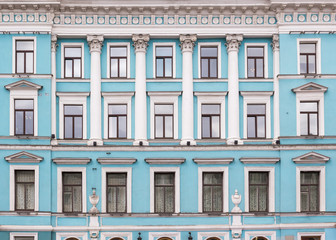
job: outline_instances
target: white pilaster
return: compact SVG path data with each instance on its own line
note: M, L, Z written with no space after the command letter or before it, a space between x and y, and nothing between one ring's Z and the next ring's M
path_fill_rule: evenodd
M90 140L88 141L88 145L94 145L94 141L98 145L103 145L102 137L101 118L101 62L100 58L101 50L103 43L103 35L88 35L87 40L90 48L91 58L91 64L90 99Z
M52 73L51 82L51 134L56 137L56 51L58 46L57 41L57 37L56 35L52 35L51 38L51 75ZM52 143L56 141L57 140L52 139Z
M182 94L182 138L180 144L183 145L196 145L193 135L194 128L193 127L193 68L192 55L194 46L197 39L196 35L180 35L180 40L181 44L180 45L183 57L182 84L183 93Z
M273 38L272 46L273 50L273 75L274 81L273 85L274 89L274 97L273 101L274 107L274 138L275 142L279 138L280 134L280 125L279 104L279 81L278 77L279 71L279 64L280 66L279 59L279 35L274 33Z
M134 42L133 46L135 51L136 59L136 66L135 87L135 138L134 145L148 145L147 136L147 108L146 85L146 53L149 39L149 35L138 34L140 35L132 35L132 41Z
M235 141L239 141L236 143L241 143L240 139L239 128L239 86L238 63L238 55L239 47L243 38L243 35L227 35L226 40L226 44L228 55L228 137L227 144L235 144Z

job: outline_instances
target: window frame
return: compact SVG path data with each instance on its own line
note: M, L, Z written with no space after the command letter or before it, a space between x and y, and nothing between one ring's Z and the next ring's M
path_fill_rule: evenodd
M127 139L127 104L108 104L108 109L109 109L110 106L125 106L126 108L126 113L124 114L110 114L108 110L108 138L109 139ZM121 116L126 118L126 136L124 137L120 137L119 134L119 124ZM110 134L109 136L111 126L110 125L110 118L116 118L117 125L116 132L117 137L110 137Z
M15 171L18 170L34 170L35 177L34 180L35 202L35 206L33 211L39 211L39 166L37 165L10 165L10 207L10 211L17 211L15 205L16 198L15 179ZM32 211L30 210L18 210L21 211Z
M75 238L79 238L77 239L81 238L81 240L88 240L88 236L87 232L56 232L56 240L67 240L67 239L72 237Z
M319 212L324 212L325 210L325 196L326 192L325 191L326 187L325 172L325 166L297 166L296 169L296 212L302 212L301 209L301 180L300 175L301 177L301 172L319 172Z
M79 104L64 104L63 107L63 127L64 125L63 132L64 130L63 135L65 140L82 140L83 138L83 105ZM82 108L82 115L69 115L65 115L65 107L68 106L81 106ZM77 117L79 117L81 116L82 120L82 138L75 138L75 120L73 120ZM65 138L65 133L66 129L65 126L65 118L67 117L71 117L72 121L72 127L73 125L72 132L72 138Z
M132 167L103 167L101 171L102 175L101 182L102 180L102 190L101 199L102 197L101 204L101 212L106 213L107 213L107 173L125 173L127 174L126 197L126 213L131 213L132 211ZM115 213L118 214L120 213Z
M319 101L300 101L300 120L297 121L300 121L300 136L319 136ZM301 111L301 103L316 103L317 105L317 111L315 112L305 112ZM317 114L317 127L316 125L317 130L317 134L310 134L310 118L309 118L311 114ZM301 132L301 114L303 114L307 115L307 130L308 134L306 135L302 135Z
M172 212L172 214L181 212L180 211L180 167L150 167L150 213L156 213L155 210L155 204L154 206L155 198L155 190L154 177L155 173L175 173L174 190L175 195L174 202L174 212Z
M297 238L298 240L302 240L302 237L320 237L320 240L325 240L325 232L298 232L297 234Z
M154 138L157 139L174 139L174 104L164 103L155 103L154 106ZM173 110L173 113L171 114L167 114L165 113L161 114L157 114L155 111L156 104L157 105L167 105L172 106ZM166 117L171 117L172 119L172 137L167 137L165 136L166 128L165 130L166 121ZM156 127L157 123L156 118L158 117L162 117L163 119L163 131L162 133L163 137L156 137L157 133L157 131Z
M221 52L221 48L222 42L198 42L198 78L201 79L218 79L222 78L222 69L221 65L222 63ZM203 78L201 74L202 73L201 66L201 48L203 47L217 47L217 77L214 78L212 77Z
M276 240L276 232L274 231L246 231L245 234L245 240L250 240L254 238L255 237L265 237L267 239L272 240Z
M167 212L165 211L166 207L166 205L165 203L167 198L165 193L166 187L172 187L173 189L174 194L173 199L174 199L173 206L174 211L175 209L175 192L176 194L175 187L175 172L155 172L154 175L154 213L161 214L171 214L175 212ZM159 212L155 211L156 203L157 202L156 195L156 188L158 187L163 187L164 189L163 193L164 195L164 199L163 197L164 203L164 210L163 212ZM156 181L155 182L155 177L158 173L159 174L173 175L174 179L174 183L170 185L166 184L158 185Z
M266 79L269 77L268 68L268 47L269 47L268 43L254 43L250 42L244 44L245 64L245 78L248 79ZM263 77L248 77L248 61L247 48L249 47L263 47L264 49L264 72Z
M221 125L221 110L219 110L219 113L217 114L203 114L202 110L202 106L205 105L219 105L219 109L222 109L221 108L221 104L215 103L202 103L201 106L201 138L204 139L220 139L221 137L220 135L222 126ZM204 137L203 134L203 118L206 118L204 117L209 118L210 130L210 137ZM213 130L212 123L213 117L218 117L219 119L219 127L218 125L219 131L219 136L217 137L213 137L212 134Z
M174 42L153 42L152 47L153 45L153 78L156 79L175 79L176 77L176 43ZM156 47L172 47L172 77L157 77L156 72Z
M321 74L321 39L319 38L297 38L297 74L302 75L312 75ZM301 65L300 58L300 44L303 43L314 43L316 44L315 63L316 68L315 69L315 73L301 73L300 70L300 63Z
M17 209L16 205L16 201L18 197L17 196L17 188L18 184L28 185L29 184L33 184L34 190L34 196L35 194L35 171L33 170L16 170L14 171L15 177L14 176L15 182L15 211L19 212L20 211L28 211L26 212L34 211L34 209L27 209L26 207L27 203L26 192L26 185L24 188L24 202L25 208L23 209ZM19 171L33 171L34 173L34 181L32 182L18 182L17 179L17 172ZM35 198L34 200L34 206L35 204Z
M106 77L109 79L126 79L130 78L130 42L108 42L107 45L107 73ZM113 47L125 47L127 48L126 53L126 59L127 57L126 64L126 77L111 77L110 60L111 57L110 52L110 48Z
M34 114L34 108L35 102L34 104L34 99L21 99L15 98L14 101L14 135L17 136L34 136L34 121L35 123ZM32 111L33 113L33 134L27 134L25 133L26 127L26 122L24 120L26 115L25 115L27 111ZM32 110L20 109L16 109L15 104L16 100L32 100L33 102L33 106ZM23 134L17 134L16 131L16 127L17 123L16 112L18 111L22 111L24 112L23 121Z
M228 232L198 232L197 235L197 240L207 240L211 238L216 238L220 240L229 240L230 238L230 233Z
M102 232L100 233L101 237L100 239L103 240L109 240L113 239L118 238L125 240L132 240L132 232Z
M247 123L246 129L247 133L246 138L249 139L265 139L266 137L266 133L267 125L266 123L267 119L266 112L267 112L266 108L266 104L262 103L247 103L246 108L246 117ZM265 106L265 114L249 114L247 110L249 105L261 105ZM265 127L264 129L265 137L258 137L258 120L257 122L258 117L261 117L264 116L265 122ZM250 117L254 117L255 121L255 136L257 137L248 137L248 132L249 128L248 119Z
M34 240L38 240L38 233L36 232L10 232L10 239L8 240L15 240L16 237L33 237Z
M82 79L86 78L84 76L84 66L85 66L84 62L85 58L84 52L84 43L80 42L73 43L71 42L62 42L61 45L61 77L64 79ZM80 47L81 49L81 76L79 77L73 77L69 78L69 77L66 78L65 75L65 49L66 47L77 48L75 47Z
M262 185L262 186L266 185L267 187L267 200L268 200L266 204L266 211L260 211L259 208L259 204L258 207L258 211L251 211L250 208L250 200L249 203L249 209L250 211L248 212L255 213L265 213L269 212L269 199L268 199L270 195L269 192L269 174L270 174L269 172L261 171L249 171L248 176L250 179L250 174L253 173L267 173L267 184L255 184L253 185L258 185L258 186ZM248 192L250 193L251 184L249 180L249 184L248 188L249 186ZM259 199L259 194L258 195L258 201ZM259 190L257 191L259 192ZM249 195L250 197L250 194Z
M72 211L69 211L65 212L64 209L64 193L65 195L64 186L64 174L74 174L79 173L81 174L81 178L83 178L83 176L82 172L70 172L63 171L62 174L62 207L63 213L68 214L75 214L82 213L83 205L82 207L83 201L81 203L81 211L73 211L73 205L74 195L73 186L78 186L80 185L76 185L72 184L70 185L72 188ZM83 181L81 181L81 189L83 188L83 184L82 186ZM81 198L86 197L82 195ZM82 191L83 193L83 190Z
M148 235L148 240L159 240L161 238L166 237L164 238L169 238L173 240L180 240L181 238L181 233L179 232L149 232Z
M36 55L37 48L36 41L36 37L23 37L19 36L21 37L12 37L12 73L21 75L19 74L25 75L36 74L36 59L37 53ZM17 73L17 66L16 47L16 41L32 41L34 42L33 59L33 73Z

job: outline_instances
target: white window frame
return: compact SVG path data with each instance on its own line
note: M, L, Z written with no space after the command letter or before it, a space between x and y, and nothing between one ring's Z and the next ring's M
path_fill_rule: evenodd
M127 131L126 135L127 139L131 139L131 128L132 114L131 116L132 111L131 104L134 93L132 92L103 92L102 95L104 98L104 139L109 139L109 134L108 130L109 128L108 124L109 124L108 118L109 114L109 110L108 106L111 104L119 104L123 105L126 104L127 106ZM113 140L117 140L119 139L115 139Z
M127 70L126 74L126 78L130 78L130 43L128 42L108 42L107 45L107 76L105 76L109 79L111 78L110 73L110 48L113 47L125 47L127 48L126 53L127 60L126 65Z
M254 238L255 237L264 237L269 240L276 240L276 232L274 231L245 231L245 240L250 240ZM270 238L266 237L268 236L272 237Z
M15 74L20 74L24 75L29 74L36 74L36 58L37 54L36 53L37 50L36 37L12 37L12 73ZM33 52L34 64L33 62L34 66L33 73L16 73L16 68L15 70L16 64L16 40L22 40L27 41L25 40L30 40L34 41L34 48Z
M173 213L179 213L180 211L180 168L178 167L150 167L150 213L154 213L155 212L154 203L155 191L154 186L155 188L154 181L154 174L157 173L165 173L163 172L171 173L175 173L175 183L174 181L175 187L174 185L175 191L175 212Z
M75 238L77 239L81 238L81 240L88 240L87 234L88 236L87 232L56 232L56 240L62 240L62 238L66 238L64 239L67 240L67 239L73 237L71 238Z
M217 238L223 240L229 240L230 238L230 233L228 232L198 232L197 235L197 240L206 240L210 238Z
M38 233L32 232L34 233L30 232L11 232L10 235L10 240L15 240L15 237L32 237L35 239L33 240L38 240Z
M321 72L321 39L319 38L297 38L297 73L300 74L300 43L315 43L316 45L316 74L320 74Z
M201 79L201 47L209 47L213 46L217 47L218 52L217 53L217 65L218 63L217 70L217 77L218 79L222 78L221 71L222 58L221 57L221 42L198 42L198 78Z
M87 193L86 186L86 168L84 167L58 167L57 170L57 212L62 213L63 213L63 204L62 206L63 200L62 202L63 194L63 180L62 173L65 172L81 172L82 174L82 212L86 214L87 208L87 198L86 191Z
M246 43L244 44L245 56L245 78L248 78L248 73L247 64L248 66L247 59L248 55L247 54L247 48L250 47L263 47L264 49L264 79L267 79L268 77L268 43ZM249 79L251 79L250 77Z
M160 238L165 237L169 238L173 240L179 240L181 239L180 232L149 232L149 235L148 240L154 240L155 238L159 239Z
M10 211L15 211L15 171L18 170L34 170L34 174L35 174L34 178L35 204L34 211L39 211L39 166L37 165L10 165Z
M81 47L81 65L82 63L81 69L82 73L81 74L81 79L85 78L84 75L84 58L85 60L84 53L84 43L79 42L75 43L71 42L65 42L61 43L61 74L62 78L65 78L65 71L64 60L65 56L64 52L66 47Z
M38 136L38 89L25 90L17 89L11 89L10 92L10 134L11 136L15 136L15 121L14 123L15 115L15 100L18 99L33 99L34 103L34 114L33 112L34 118L34 131L33 136Z
M113 238L120 238L124 240L132 240L132 232L101 232L101 238L99 239L104 240L109 240Z
M173 106L173 115L174 113L173 120L173 128L174 126L173 133L173 139L178 139L178 128L179 130L178 121L178 98L180 94L181 96L181 92L147 92L150 97L150 137L151 139L155 139L155 123L155 104L172 104Z
M263 167L259 166L257 167L244 167L244 175L245 195L245 212L249 212L249 172L268 172L269 174L269 179L268 177L269 182L268 197L268 212L275 212L275 167Z
M319 177L319 193L320 197L319 202L319 211L321 212L325 211L325 166L297 166L296 169L296 210L297 212L301 212L301 193L300 189L301 185L301 180L300 176L301 172L312 171L320 172Z
M229 212L229 195L228 176L229 174L228 167L198 167L198 212L202 213L203 211L203 173L206 172L222 172L223 174L223 180L222 184L223 188L223 201L222 206L223 212Z
M300 113L301 111L300 106L300 102L308 101L310 102L314 101L318 102L318 135L315 136L324 136L324 92L322 91L308 91L306 92L296 92L296 106L297 112L296 110L297 130L297 136L301 136L301 132Z
M126 173L127 175L127 184L126 189L127 194L126 199L126 204L127 208L126 211L127 213L131 213L132 209L132 201L131 203L132 197L131 198L132 188L132 168L130 167L103 167L102 170L102 183L101 206L101 210L103 213L108 211L107 210L106 201L107 197L106 192L107 180L107 176L106 178L107 173Z
M203 92L197 92L196 91L195 96L197 96L197 110L198 114L197 119L198 124L197 125L197 135L198 139L202 139L202 104L220 104L220 138L218 139L225 139L225 130L226 126L225 117L225 100L227 93L228 92Z
M59 98L59 139L64 139L64 105L82 105L83 107L83 139L87 139L87 96L89 96L89 93L85 92L76 92L78 93L72 92L57 92L56 94Z
M246 91L242 91L240 92L243 97L244 114L243 119L244 117L244 129L243 127L244 134L244 138L247 139L247 105L250 104L265 104L266 116L265 122L266 124L266 131L265 135L266 139L272 138L271 137L271 115L270 98L272 94L273 96L273 92L267 91L264 92L260 91L252 91L250 92Z
M173 60L172 62L173 66L172 71L172 78L176 78L176 46L175 42L153 42L153 79L158 78L160 77L156 77L156 47L159 46L165 46L172 47L172 56Z
M301 237L310 236L319 237L322 239L320 240L325 240L325 233L323 232L298 232L297 235L297 240L301 240Z

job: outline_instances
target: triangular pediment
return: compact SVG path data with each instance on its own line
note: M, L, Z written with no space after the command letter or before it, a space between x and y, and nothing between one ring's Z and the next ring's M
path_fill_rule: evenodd
M5 160L11 163L37 163L42 161L43 159L43 157L38 156L34 154L29 153L24 151L21 152L17 153L16 153L12 155L5 157Z
M328 88L324 86L311 82L308 83L303 85L296 88L293 88L292 91L295 92L323 92L327 91Z
M37 90L42 89L42 86L28 81L26 80L21 80L7 85L4 87L8 90Z
M331 158L324 155L314 152L310 152L292 159L295 163L325 163Z

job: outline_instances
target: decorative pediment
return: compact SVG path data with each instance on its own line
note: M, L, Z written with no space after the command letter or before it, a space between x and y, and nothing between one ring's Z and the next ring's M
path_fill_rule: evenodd
M5 156L5 160L9 162L10 163L37 163L41 162L44 158L27 152L23 151L6 157Z
M326 163L331 158L324 155L314 152L310 152L292 159L295 163L301 164L312 163Z
M296 93L299 92L323 92L327 91L328 88L324 86L311 82L306 84L305 84L296 88L293 88L292 91Z
M38 90L42 89L43 86L36 84L25 80L21 80L7 85L5 85L5 88L8 90Z

